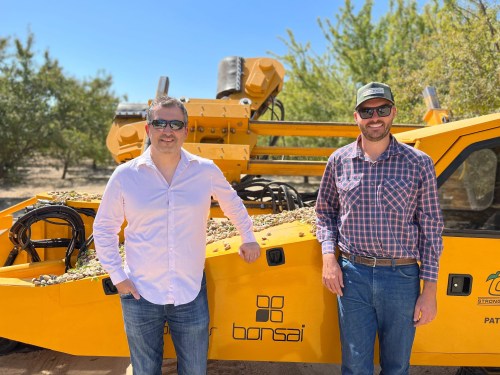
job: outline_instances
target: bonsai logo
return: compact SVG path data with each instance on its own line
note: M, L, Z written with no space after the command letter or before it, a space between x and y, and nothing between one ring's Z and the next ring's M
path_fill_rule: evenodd
M500 271L498 271L494 274L490 274L487 279L486 282L491 281L489 287L489 294L493 296L500 296Z
M255 323L237 325L234 321L232 325L232 336L234 340L243 340L256 341L271 340L277 342L302 342L304 338L305 323L298 327L284 327L280 324L284 322L284 316L285 296L277 296L257 295L256 304L257 309L255 315ZM266 324L262 325L257 323L273 323L272 325Z
M257 295L257 301L256 322L265 322L282 323L284 319L283 309L284 307L284 296L275 296Z

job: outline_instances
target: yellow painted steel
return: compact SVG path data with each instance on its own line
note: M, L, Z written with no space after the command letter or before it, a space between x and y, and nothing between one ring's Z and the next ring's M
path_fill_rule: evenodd
M72 282L44 287L36 287L27 280L21 283L25 279L2 278L0 273L0 294L3 300L2 305L1 333L3 337L71 354L82 355L126 356L128 351L123 326L118 296L107 296L103 293L100 278L92 279L84 279ZM17 281L13 285L12 280Z
M412 364L429 364L443 366L475 366L498 367L500 360L500 319L495 323L495 319L500 317L500 298L491 295L489 289L492 281L488 280L488 276L500 270L500 265L498 261L499 238L462 237L455 237L445 232L443 237L444 243L444 249L441 259L438 286L438 307L439 311L435 321L428 325L418 328L412 355ZM467 296L453 296L447 295L448 279L449 274L460 274L471 275L474 282L471 294Z
M321 176L326 165L326 162L306 161L296 161L292 160L284 161L274 161L261 160L257 161L250 161L248 164L248 168L245 173L253 175L270 175L293 176Z
M339 361L338 334L336 319L335 297L321 287L321 265L320 248L308 225L296 222L281 225L256 233L265 254L256 263L248 265L237 255L241 238L235 237L207 245L207 281L209 293L209 307L211 312L209 357L213 359L227 359L322 362ZM0 296L7 307L4 311L0 328L3 337L77 355L127 356L128 352L124 334L118 295L106 296L101 285L103 276L43 287L36 287L28 280L41 274L53 273L59 267L63 267L63 263L53 261L30 265L4 267L0 269ZM285 261L283 265L269 266L265 255L267 251L278 247L283 250ZM23 313L36 307L42 314L29 325L5 324L9 322L16 322ZM165 357L175 356L167 327ZM316 289L321 293L310 293Z
M500 114L492 114L475 118L442 124L438 126L431 127L395 134L395 136L399 141L413 145L428 154L434 161L437 175L441 174L457 157L466 147L475 143L486 140L500 137Z
M108 134L106 141L107 147L116 163L121 163L134 158L140 155L144 148L144 142L146 137L145 128L145 121L135 122L115 118Z
M360 132L358 127L353 123L329 122L316 122L294 121L251 121L249 124L250 131L258 135L277 136L294 136L317 137L337 137L356 138ZM392 133L397 133L424 128L424 125L412 125L394 124L392 128Z
M308 225L296 222L281 225L256 233L263 250L263 256L254 264L245 264L238 255L239 236L207 245L207 280L211 315L209 355L211 359L340 363L340 354L335 296L321 286L321 250ZM101 285L103 277L91 278L44 287L36 287L28 280L40 274L59 273L64 269L62 261L49 261L34 265L20 265L0 268L0 295L4 304L0 330L4 337L76 355L128 356L118 296L105 296ZM480 300L489 297L487 276L498 271L497 263L485 268L484 263L465 261L471 258L471 249L481 249L481 255L491 260L496 258L498 239L456 237L444 235L444 250L438 285L439 315L432 324L418 329L411 360L412 365L445 365L496 366L500 360L500 334L495 326L484 321L498 316L498 305L477 305ZM473 274L478 286L470 296L454 297L446 295L448 273ZM285 262L281 265L271 266L267 263L267 251L279 248L283 250ZM45 312L30 324L15 324L21 316L34 309ZM165 357L175 356L167 327Z
M254 147L252 151L252 155L255 156L271 155L276 156L298 156L321 157L328 157L337 149L335 148L320 147L316 148L296 147L284 147L271 146L267 147Z

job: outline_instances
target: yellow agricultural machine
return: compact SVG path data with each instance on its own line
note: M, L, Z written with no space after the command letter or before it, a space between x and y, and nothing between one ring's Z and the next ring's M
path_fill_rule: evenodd
M220 67L217 99L184 99L189 115L189 135L185 148L191 152L212 159L217 163L256 219L265 213L263 222L277 214L284 218L256 233L264 254L255 264L246 264L237 257L238 237L215 240L207 245L206 269L211 316L209 358L232 360L340 363L336 300L321 284L321 251L310 222L290 213L312 210L314 193L299 192L292 184L269 181L268 176L321 176L328 156L335 149L277 146L276 137L303 136L307 137L354 138L358 133L357 125L344 123L293 122L283 120L283 105L276 97L282 87L285 73L281 64L273 59L232 57L222 60ZM398 140L426 152L434 160L446 226L438 287L439 314L434 323L418 328L411 359L413 365L500 367L500 113L450 123L447 112L441 109L431 89L425 95L429 110L425 117L426 125L393 125L393 132ZM71 273L92 249L92 221L99 204L98 197L80 194L57 197L46 192L0 212L0 351L6 352L21 342L76 355L128 356L118 296L107 275L93 273L91 265L83 266L78 277ZM122 105L118 109L106 143L117 164L136 157L147 147L144 112L147 105ZM166 326L165 357L176 357ZM168 93L168 78L161 78L156 95ZM271 111L276 121L259 120L266 111ZM218 217L222 214L214 201L211 216Z

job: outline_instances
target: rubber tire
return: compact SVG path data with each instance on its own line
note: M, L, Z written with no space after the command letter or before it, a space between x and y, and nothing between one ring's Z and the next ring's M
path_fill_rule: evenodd
M0 355L5 355L10 353L15 349L16 349L19 344L19 342L3 338L0 337Z

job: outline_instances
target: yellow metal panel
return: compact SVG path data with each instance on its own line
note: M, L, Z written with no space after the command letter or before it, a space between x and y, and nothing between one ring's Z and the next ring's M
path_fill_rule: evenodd
M207 245L206 265L209 303L211 313L209 358L216 359L340 363L340 354L335 296L321 285L321 249L309 226L298 222L279 225L255 234L263 250L263 256L254 264L247 264L238 256L239 236ZM44 287L36 287L26 280L40 274L51 273L63 262L43 262L39 264L8 267L0 274L0 295L3 305L0 329L4 337L76 355L126 356L128 354L118 296L104 296L101 284L102 277L82 280ZM497 263L485 268L484 263L464 260L479 256L484 259L496 259L499 239L454 237L445 236L438 286L439 314L434 322L418 329L411 361L413 365L444 365L497 366L500 360L500 335L496 321L500 297L492 294L490 275L500 271ZM471 296L447 296L448 275L452 273L473 275L473 287ZM30 325L14 324L20 316L35 309L45 312L40 317L39 324ZM266 258L267 251L279 247L283 249L285 262L281 265L269 265ZM167 327L165 357L175 356ZM16 277L4 278L15 273ZM498 301L498 306L490 301Z
M249 145L242 145L234 144L236 145L220 144L196 143L184 143L183 147L188 151L199 156L216 161L218 160L233 161L237 162L246 168L246 164L250 156Z
M417 147L429 155L433 160L436 166L436 170L439 175L449 164L461 149L467 146L466 142L476 142L486 139L500 137L500 114L492 114L485 116L433 126L397 134L395 136L399 141L410 144L417 144ZM451 147L457 142L466 135L470 138L459 147ZM440 161L451 148L452 153L448 154L446 160Z
M5 266L0 268L0 278L5 278L3 282L7 282L8 278L32 278L44 274L51 274L58 275L64 273L65 266L63 258L58 260L54 260L34 263L27 263L14 265L6 267Z
M225 123L227 119L231 118L234 119L239 119L238 121L244 121L250 117L250 106L243 104L241 104L239 100L232 100L230 99L222 101L213 99L190 99L185 105L187 111L189 116L189 122L191 125L191 121L195 121L205 122L209 121L215 124L218 123Z
M499 366L500 360L500 288L496 291L491 289L492 284L500 280L488 280L489 276L500 271L500 263L498 262L499 238L482 238L474 237L471 232L470 237L455 237L444 234L444 249L440 262L440 268L438 286L438 314L436 318L431 324L418 328L413 349L412 364L453 365L459 364L463 366ZM448 280L450 274L463 274L472 276L472 283L471 294L467 296L453 296L447 295Z
M271 175L294 176L321 176L326 166L326 162L304 161L257 161L251 160L248 165L248 169L243 173L254 175Z
M134 158L140 155L144 147L144 142L146 138L145 121L131 122L129 120L115 119L111 127L106 140L107 147L114 159L118 164Z
M208 289L212 294L210 309L212 314L210 344L210 358L268 361L315 362L340 362L339 337L336 313L336 298L323 287L321 281L321 252L319 244L307 225L296 222L273 227L256 234L263 250L263 256L253 264L245 264L236 253L241 239L238 236L225 241L231 248L226 251L220 242L207 245L207 271ZM269 266L266 259L266 251L280 246L284 251L285 261L284 265Z
M21 210L25 207L29 205L31 205L37 202L37 197L33 197L33 198L28 199L10 207L4 210L0 211L0 217L3 218L3 217L11 215ZM4 223L3 219L0 223L2 224L2 229L4 224Z
M3 337L75 355L128 356L128 349L124 332L120 306L118 296L107 296L103 293L100 278L94 281L90 279L86 279L43 287L34 287L33 284L12 287L0 282L0 295L5 307L2 312L1 332ZM32 319L32 324L19 324L23 318L36 311L43 312Z
M298 136L321 137L339 137L356 138L360 133L358 126L350 123L330 122L320 122L276 121L250 121L249 125L250 131L259 135L278 136ZM391 130L394 133L398 133L423 128L423 125L406 125L394 124Z
M277 156L281 155L286 156L301 156L324 157L329 157L337 148L316 147L318 148L296 147L273 147L254 147L251 152L252 156L273 155Z

